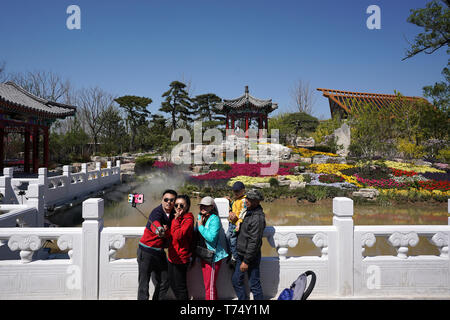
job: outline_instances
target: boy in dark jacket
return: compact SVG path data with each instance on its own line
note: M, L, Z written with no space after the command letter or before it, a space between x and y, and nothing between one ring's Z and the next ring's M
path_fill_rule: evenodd
M244 287L244 277L246 272L248 274L250 289L253 295L254 300L260 300L264 299L262 289L260 282L260 272L259 268L261 259L261 250L263 233L266 225L264 212L259 202L263 200L262 194L257 189L251 189L246 195L247 212L240 226L237 241L237 251L238 257L234 273L232 277L232 283L239 300L249 300Z
M169 287L168 276L168 267L166 255L164 249L167 245L165 232L170 228L170 224L174 216L174 205L177 194L173 189L164 191L161 204L152 211L150 215L143 235L140 240L137 252L138 272L138 300L149 300L149 282L151 278L151 272L155 273L156 282L152 300L164 300Z

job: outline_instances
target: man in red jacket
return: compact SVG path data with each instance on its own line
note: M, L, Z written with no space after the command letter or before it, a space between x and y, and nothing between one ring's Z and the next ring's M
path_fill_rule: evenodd
M149 300L149 282L154 271L156 282L152 300L164 300L169 287L168 276L168 267L166 255L164 248L167 247L168 241L166 233L174 216L174 204L177 194L173 189L164 191L161 204L152 211L150 215L143 235L140 240L137 252L138 272L139 272L138 279L139 284L138 289L138 300Z

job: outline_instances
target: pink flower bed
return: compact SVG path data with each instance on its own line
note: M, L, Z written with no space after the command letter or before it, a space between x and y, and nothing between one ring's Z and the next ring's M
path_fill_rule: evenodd
M244 163L246 164L231 164L231 169L227 171L216 171L210 172L206 174L192 177L195 179L205 180L230 179L237 176L247 176L256 177L261 176L261 168L269 168L271 163L265 164L258 163L254 164ZM292 174L288 171L297 165L297 163L280 163L277 175L287 175Z
M379 188L398 188L396 189L406 188L410 186L410 183L401 183L396 181L392 179L378 179L380 180L374 179L367 179L360 177L356 174L354 176L356 177L358 182L362 184Z
M153 167L158 168L170 168L174 166L175 165L171 162L165 161L155 161L153 165Z

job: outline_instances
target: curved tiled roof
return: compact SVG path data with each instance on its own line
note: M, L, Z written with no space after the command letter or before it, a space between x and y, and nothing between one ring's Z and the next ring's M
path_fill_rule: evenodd
M256 98L250 95L248 91L248 85L246 88L244 95L234 99L223 99L223 102L217 104L216 106L219 110L223 110L224 108L237 109L247 107L251 107L261 109L268 108L269 113L270 112L278 108L278 103L273 103L271 99L265 100Z
M0 109L11 111L17 113L27 113L36 115L40 117L49 118L65 118L63 117L74 115L76 111L76 107L44 99L36 96L32 94L13 82L8 81L4 83L0 83Z

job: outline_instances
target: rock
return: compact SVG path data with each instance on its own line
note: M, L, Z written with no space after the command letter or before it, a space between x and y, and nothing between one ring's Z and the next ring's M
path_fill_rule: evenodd
M336 144L342 146L342 149L338 150L337 153L338 154L342 156L347 156L349 152L350 140L351 142L350 137L351 133L350 128L345 122L342 126L334 131L334 135L336 138Z
M302 137L297 137L295 142L297 143L295 145L298 147L314 147L315 145L315 140L311 137L306 138Z
M314 155L312 159L312 163L317 164L324 164L328 162L326 161L330 158L329 156L321 155Z
M292 181L286 180L282 180L284 181L279 181L279 186L290 186L291 182Z
M291 154L290 160L293 161L300 161L301 157L299 154Z
M289 189L304 188L306 187L306 182L295 181L291 181L289 187Z
M308 157L301 157L300 160L302 162L308 163L312 163L312 158Z
M347 162L345 158L346 157L330 157L327 161L327 163L336 164L346 164Z
M445 163L435 163L431 166L437 169L444 170L449 168L449 165Z
M433 163L429 162L419 159L414 159L413 161L412 159L412 163L415 165L431 166L432 164Z
M375 189L371 188L362 188L352 193L352 196L357 196L372 199L379 195L379 191Z
M253 184L253 187L256 188L270 188L270 183L257 183Z
M195 173L200 173L202 170L203 166L199 165L195 165L197 166L193 166L192 171Z

